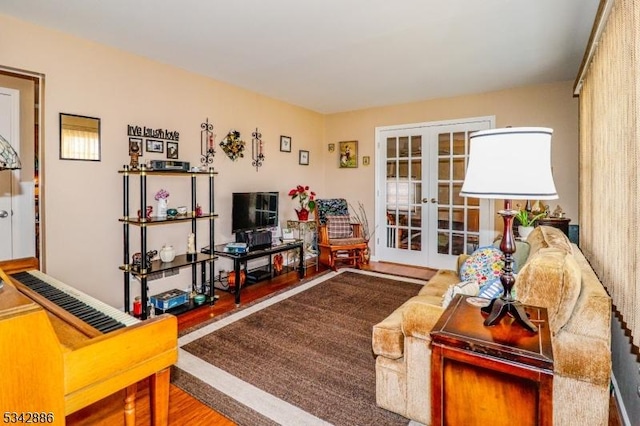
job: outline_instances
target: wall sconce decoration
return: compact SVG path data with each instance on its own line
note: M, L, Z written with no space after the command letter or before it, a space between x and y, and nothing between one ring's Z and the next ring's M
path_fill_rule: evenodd
M215 134L213 134L213 124L208 122L208 118L201 125L201 161L203 165L212 164L216 151L215 150Z
M256 127L256 131L252 133L252 165L255 167L257 172L262 165L265 158L263 150L264 149L263 142L261 138L261 134Z

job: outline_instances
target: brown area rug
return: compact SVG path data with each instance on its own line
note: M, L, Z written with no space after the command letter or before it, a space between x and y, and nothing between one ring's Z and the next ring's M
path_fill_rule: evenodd
M182 349L246 382L327 422L337 425L407 425L408 419L375 406L375 362L371 348L371 328L404 302L418 293L422 285L378 276L348 271L339 274L317 285L249 315L185 345ZM245 406L246 402L233 400L192 375L176 368L172 377L172 382L209 406L242 425L275 424L272 420Z

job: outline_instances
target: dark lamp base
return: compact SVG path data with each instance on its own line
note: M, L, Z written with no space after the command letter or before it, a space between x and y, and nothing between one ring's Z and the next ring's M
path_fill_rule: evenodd
M534 333L538 333L538 328L530 321L528 316L525 311L524 307L520 302L513 300L508 300L502 297L491 300L493 301L487 306L480 309L488 315L484 322L485 327L498 324L505 315L509 315L519 324L524 328Z

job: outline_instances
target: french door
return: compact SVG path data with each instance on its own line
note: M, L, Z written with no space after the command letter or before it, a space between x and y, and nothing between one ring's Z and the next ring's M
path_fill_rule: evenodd
M431 267L455 269L456 256L463 253L470 253L481 245L489 244L493 236L493 206L486 200L459 197L459 193L463 182L467 163L470 133L495 127L493 116L472 119L376 128L377 163L376 178L376 224L375 251L377 260Z

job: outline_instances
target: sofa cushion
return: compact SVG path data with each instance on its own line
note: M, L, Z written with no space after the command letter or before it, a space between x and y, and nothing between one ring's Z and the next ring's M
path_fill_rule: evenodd
M565 325L571 316L581 290L581 271L572 254L566 253L563 249L555 248L540 248L527 262L518 275L514 286L517 298L521 302L525 304L547 308L551 330L555 334Z
M442 307L445 308L448 306L455 295L460 294L472 296L478 295L480 288L479 284L475 281L465 281L450 285L449 287L443 296Z
M407 300L404 304L397 308L384 320L373 326L372 337L372 347L374 354L384 356L391 359L398 359L402 357L404 353L404 336L402 328L403 316L404 312L410 306L415 304L428 305L437 308L437 312L441 314L442 310L440 306L442 296L418 295ZM431 329L426 330L427 336Z
M520 240L516 240L515 243L516 247L515 251L512 256L513 258L513 272L517 273L519 270L525 263L529 255L530 250L530 246L528 242ZM499 236L493 243L493 247L500 249L501 239L502 241L502 236Z
M567 253L571 253L573 252L570 240L568 238L560 229L548 226L537 226L527 238L527 242L530 245L529 256L535 255L539 249L551 247L559 249Z
M480 286L499 277L504 266L503 253L498 249L492 246L487 246L476 249L463 263L459 271L460 281L476 281Z
M353 230L350 221L350 217L347 215L328 215L326 216L328 231L328 235L329 239L335 239L350 238L353 234Z

